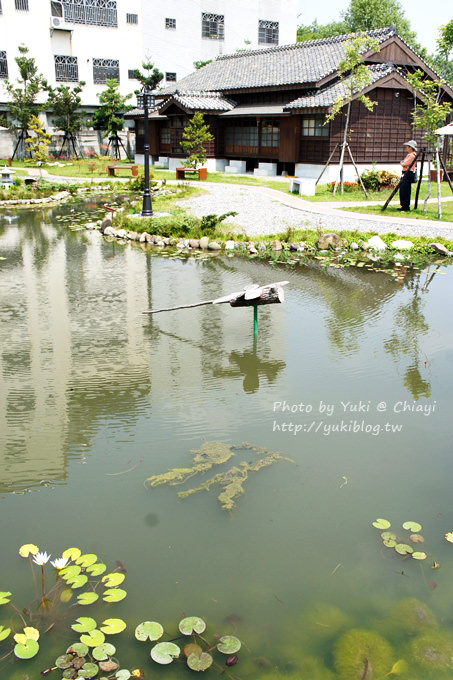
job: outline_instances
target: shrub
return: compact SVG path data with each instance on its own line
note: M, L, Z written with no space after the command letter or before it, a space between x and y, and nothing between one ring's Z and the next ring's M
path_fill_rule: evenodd
M380 191L381 185L381 181L379 176L379 172L374 168L371 170L366 170L362 173L361 178L363 184L366 189L372 191Z

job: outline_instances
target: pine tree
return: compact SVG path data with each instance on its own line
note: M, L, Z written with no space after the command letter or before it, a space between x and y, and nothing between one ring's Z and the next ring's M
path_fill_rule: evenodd
M99 100L101 106L96 110L93 116L93 123L95 128L101 130L109 140L113 147L115 156L119 159L120 155L119 147L122 146L118 133L124 128L124 119L123 114L134 107L126 103L133 94L121 95L119 91L119 82L115 79L106 79L107 88L104 91L98 94Z
M206 153L205 144L213 140L213 136L209 131L209 126L204 121L204 115L200 112L196 112L193 116L189 125L184 128L183 133L183 138L181 142L181 146L184 151L189 154L184 164L186 167L196 169L201 166L206 162Z
M76 137L84 125L85 113L80 109L81 99L80 95L86 82L80 81L77 85L72 88L65 85L61 85L56 88L49 87L49 91L48 104L53 115L52 124L55 128L64 132L64 136L60 154L66 142L67 143L69 155L71 155L71 145L76 157L78 157L76 146Z

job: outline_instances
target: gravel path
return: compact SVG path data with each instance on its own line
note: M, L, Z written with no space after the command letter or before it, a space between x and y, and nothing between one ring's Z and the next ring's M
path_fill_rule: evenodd
M296 195L286 194L269 188L232 185L212 184L203 184L204 193L197 197L179 202L180 206L196 217L212 214L220 215L230 211L238 212L237 216L227 218L223 223L232 225L232 231L244 234L249 238L285 232L289 228L318 228L331 231L351 230L359 232L393 233L403 236L421 236L431 239L441 237L447 240L453 240L453 223L418 220L408 218L380 217L349 213L324 205L303 200Z

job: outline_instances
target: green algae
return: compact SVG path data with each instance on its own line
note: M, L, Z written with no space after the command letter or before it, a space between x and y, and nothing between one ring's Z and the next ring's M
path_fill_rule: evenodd
M185 498L200 491L209 491L212 486L217 485L221 487L218 499L223 509L232 510L236 507L236 499L245 493L243 485L251 472L256 472L281 460L295 462L277 452L271 452L262 447L254 446L245 442L238 446L228 446L220 442L205 442L200 448L190 451L193 457L194 465L190 468L174 468L162 474L151 476L145 481L152 487L167 483L171 486L182 484L199 473L204 473L215 465L220 465L226 463L235 455L235 451L245 450L252 451L258 456L257 460L250 462L241 462L224 471L220 472L193 488L178 492L178 498Z
M334 649L334 664L341 680L379 680L385 678L391 669L394 658L392 647L386 639L374 631L362 629L352 629L342 635L337 642Z
M410 642L409 649L409 657L427 671L445 671L453 669L453 636L448 632L438 630L434 630L417 636Z
M396 603L391 609L389 615L389 626L408 635L417 635L437 626L436 618L429 607L415 597L407 597Z

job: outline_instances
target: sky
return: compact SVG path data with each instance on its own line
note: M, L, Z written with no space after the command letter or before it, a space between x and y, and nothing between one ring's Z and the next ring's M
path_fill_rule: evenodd
M405 16L409 20L412 30L417 33L418 42L427 49L430 54L436 52L436 42L439 26L448 23L453 17L453 5L450 0L413 0L399 0ZM299 15L298 24L309 25L317 18L318 24L323 24L340 19L340 13L349 6L349 0L324 0L320 2L311 2L307 0L298 0Z

